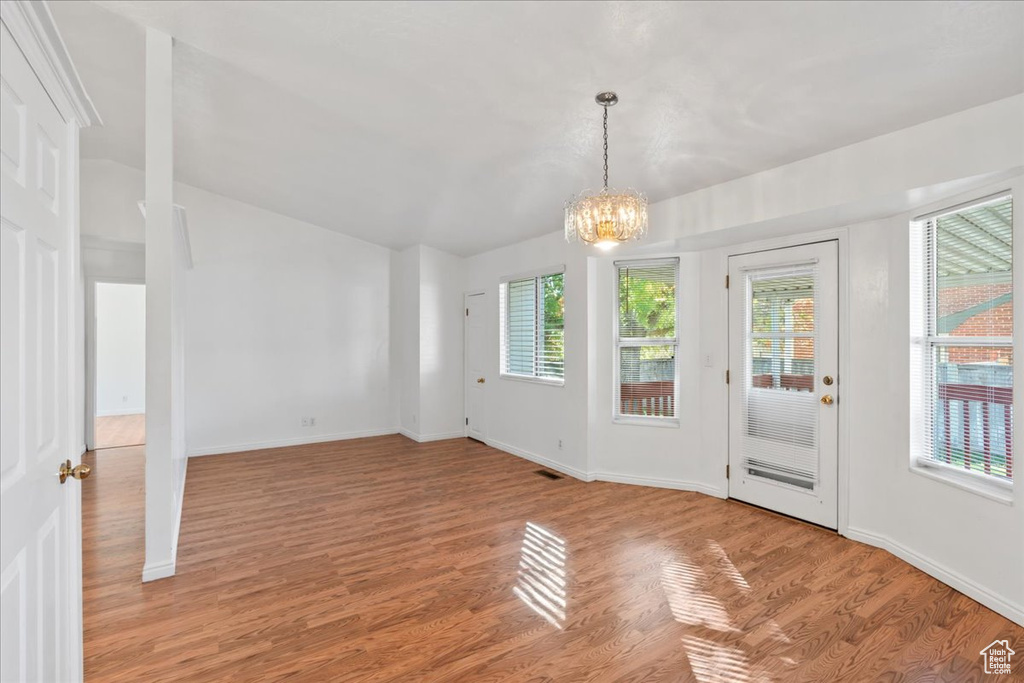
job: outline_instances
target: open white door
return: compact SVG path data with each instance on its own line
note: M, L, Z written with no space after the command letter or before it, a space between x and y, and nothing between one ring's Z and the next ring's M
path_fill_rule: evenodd
M76 360L73 349L76 238L77 124L65 121L13 36L8 23L23 19L27 12L48 12L44 6L5 3L0 40L0 224L0 440L0 681L64 681L81 679L81 598L80 485L73 477L58 478L62 464L78 456L72 411ZM25 47L40 51L37 43Z
M465 341L464 350L465 356L465 396L466 436L482 441L485 439L486 397L485 386L486 382L484 357L485 331L485 294L479 293L466 296Z
M838 243L833 241L730 257L729 305L730 389L729 496L834 529L838 522L838 268Z

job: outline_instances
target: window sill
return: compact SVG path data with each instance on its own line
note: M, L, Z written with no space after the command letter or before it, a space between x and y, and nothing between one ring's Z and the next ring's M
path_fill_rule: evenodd
M664 428L680 428L680 422L678 418L658 417L628 416L621 416L615 415L612 420L614 424L641 426Z
M985 481L965 473L961 473L938 466L920 462L910 464L910 471L914 473L995 501L1003 504L1010 505L1014 504L1013 486L999 483Z
M500 379L517 381L521 382L558 387L564 387L564 379L547 378L503 373L499 374Z

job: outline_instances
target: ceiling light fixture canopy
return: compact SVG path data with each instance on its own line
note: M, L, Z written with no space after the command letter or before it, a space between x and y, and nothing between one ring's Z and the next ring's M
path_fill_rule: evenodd
M648 202L644 193L631 189L621 191L608 188L608 108L619 102L615 92L601 92L596 97L596 102L603 107L604 153L604 183L601 191L584 190L570 200L565 207L565 238L570 243L580 241L607 250L622 242L641 239L646 233L648 221Z

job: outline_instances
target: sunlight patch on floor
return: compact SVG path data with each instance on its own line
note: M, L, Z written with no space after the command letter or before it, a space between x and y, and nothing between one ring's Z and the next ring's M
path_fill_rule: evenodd
M739 632L733 624L726 609L721 601L704 590L708 582L705 574L700 568L683 559L675 562L669 562L663 565L661 581L666 598L675 619L681 623L697 626L704 626L718 631L729 632Z
M521 550L517 584L513 589L513 593L525 604L557 628L563 629L567 604L565 567L566 549L565 540L537 524L527 522Z

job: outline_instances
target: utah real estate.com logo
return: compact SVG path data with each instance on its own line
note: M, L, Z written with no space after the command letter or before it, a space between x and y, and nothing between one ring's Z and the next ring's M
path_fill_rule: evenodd
M984 674L1011 674L1011 669L1010 658L1016 653L1010 648L1008 639L1002 640L995 640L980 652L984 660Z

